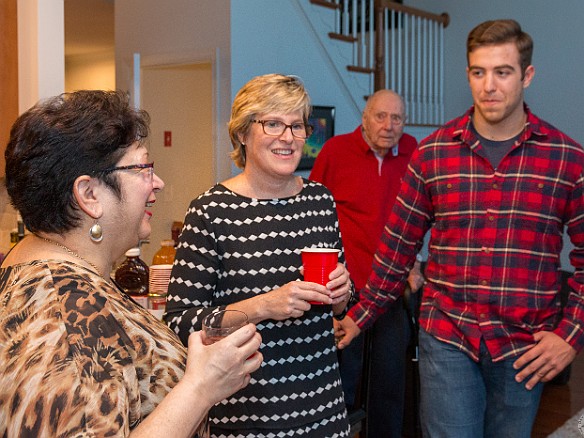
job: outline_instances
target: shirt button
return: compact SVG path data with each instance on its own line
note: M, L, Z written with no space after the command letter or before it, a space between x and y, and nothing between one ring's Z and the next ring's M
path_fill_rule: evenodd
M482 247L482 251L488 254L489 252L489 248L485 247Z
M488 220L492 222L493 221L495 220L494 215L493 217L492 215L488 217Z
M498 189L498 184L497 183L493 183L492 187L494 188L492 189Z
M450 183L448 183L447 186L448 189L451 189L452 188L452 184Z
M482 313L479 315L481 319L485 319L486 318L486 314Z
M486 286L488 285L488 281L486 280L481 280L480 283L482 286Z

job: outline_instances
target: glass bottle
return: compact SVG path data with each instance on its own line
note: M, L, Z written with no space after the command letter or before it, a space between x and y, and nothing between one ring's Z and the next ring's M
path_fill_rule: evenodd
M160 249L156 252L153 258L152 264L156 265L166 264L173 265L176 253L175 244L174 240L162 240Z
M18 233L17 229L13 229L10 234L10 248L14 247L18 242L19 240Z
M173 221L171 228L171 232L172 238L176 245L179 239L179 236L181 231L183 227L183 222L179 221Z
M148 294L149 274L149 267L140 257L140 248L132 248L125 253L126 258L115 271L115 281L128 295L135 296L145 296Z

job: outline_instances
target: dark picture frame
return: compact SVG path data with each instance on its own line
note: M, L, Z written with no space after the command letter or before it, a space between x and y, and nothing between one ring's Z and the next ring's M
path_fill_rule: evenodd
M297 170L311 170L315 160L322 148L325 142L334 135L335 106L315 106L312 107L312 112L307 122L313 126L314 130L311 136L307 139L303 149L302 157Z

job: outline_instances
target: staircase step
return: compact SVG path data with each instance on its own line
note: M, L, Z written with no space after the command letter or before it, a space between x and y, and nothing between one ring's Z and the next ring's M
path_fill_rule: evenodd
M370 68L355 66L347 66L347 70L352 72L361 73L372 74L376 71L372 68Z
M356 38L349 35L338 34L340 33L329 32L328 35L331 39L333 39L346 42L353 43L357 42L357 38Z
M310 0L310 3L316 5L332 9L340 9L342 5L332 2L333 1L321 0Z

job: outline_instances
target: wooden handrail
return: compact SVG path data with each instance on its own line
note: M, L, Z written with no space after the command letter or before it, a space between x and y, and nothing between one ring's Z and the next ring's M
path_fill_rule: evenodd
M450 18L447 13L437 14L430 13L426 11L419 9L411 7L398 3L387 0L375 0L375 5L376 9L380 8L393 10L399 12L403 12L415 16L432 20L438 22L442 23L444 27L448 26Z
M328 8L333 9L340 9L340 5L333 2L329 0L310 0L310 3Z
M448 26L450 18L447 13L437 14L430 13L426 11L402 5L402 4L386 0L374 0L376 27L377 31L375 34L375 45L374 90L376 91L386 87L385 71L383 67L384 55L384 42L382 29L383 27L384 13L387 9L438 22L443 24L444 28Z

